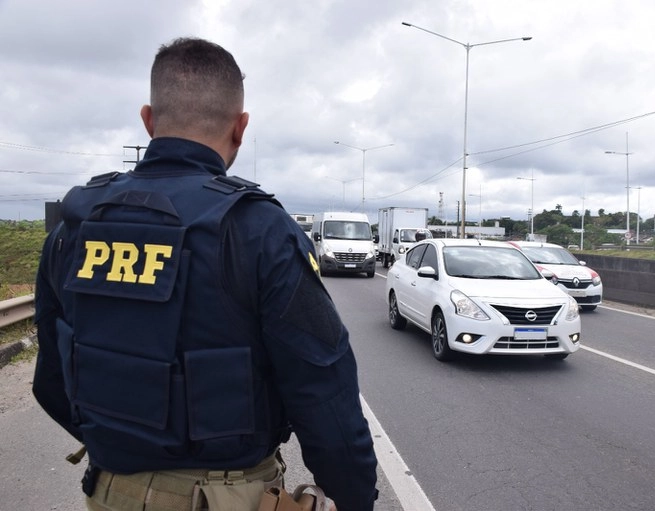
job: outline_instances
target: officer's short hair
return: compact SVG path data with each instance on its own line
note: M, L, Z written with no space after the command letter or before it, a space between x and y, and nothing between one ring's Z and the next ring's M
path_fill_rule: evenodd
M198 38L179 38L166 45L162 45L155 58L151 72L151 103L154 123L165 126L173 126L177 129L209 130L211 133L225 126L243 111L243 75L232 54L217 44Z

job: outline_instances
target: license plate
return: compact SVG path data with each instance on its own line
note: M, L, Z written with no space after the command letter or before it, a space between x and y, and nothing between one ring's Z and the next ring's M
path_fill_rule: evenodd
M517 340L547 340L547 328L515 328L514 333L514 338Z
M569 290L569 292L570 296L575 297L581 297L585 296L585 291L583 290Z
M347 263L343 265L345 266L343 267L348 268L356 268L356 264L352 263Z

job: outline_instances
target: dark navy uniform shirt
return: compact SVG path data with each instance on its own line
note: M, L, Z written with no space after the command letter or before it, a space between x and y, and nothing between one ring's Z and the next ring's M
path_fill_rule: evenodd
M253 320L259 323L260 336L272 367L270 384L281 397L287 417L301 445L306 466L313 473L315 480L336 503L340 511L372 511L376 494L376 461L371 436L360 406L356 363L348 338L348 333L319 277L312 244L306 235L282 208L268 200L242 200L233 207L224 220L225 248L217 257L222 258L223 276L207 276L208 286L220 282L232 293L234 300L253 314ZM65 391L55 324L57 318L66 318L67 312L61 298L64 279L69 269L57 264L56 229L46 240L37 279L36 310L40 348L34 382L34 393L46 411L76 438L83 439L72 418L70 401ZM206 173L208 178L226 173L224 163L218 154L206 146L182 139L162 138L152 141L143 159L131 173L135 177L177 177L185 173Z

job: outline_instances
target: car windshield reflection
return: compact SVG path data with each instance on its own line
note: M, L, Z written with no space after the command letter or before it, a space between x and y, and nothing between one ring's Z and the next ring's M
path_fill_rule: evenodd
M523 280L541 279L541 276L537 269L518 250L484 246L453 246L451 247L444 247L443 252L445 268L447 274L454 277L477 279Z
M526 255L535 263L550 264L573 265L578 265L579 261L565 249L557 247L527 247L523 246L521 248Z

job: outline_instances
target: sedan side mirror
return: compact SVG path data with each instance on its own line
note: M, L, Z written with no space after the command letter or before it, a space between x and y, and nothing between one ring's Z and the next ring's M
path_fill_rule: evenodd
M432 267L430 266L423 266L418 269L418 276L424 278L430 278L436 280L438 280L438 274L436 270Z

